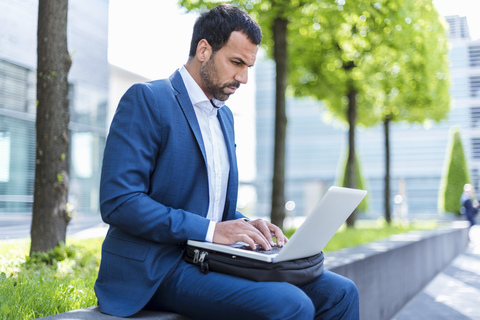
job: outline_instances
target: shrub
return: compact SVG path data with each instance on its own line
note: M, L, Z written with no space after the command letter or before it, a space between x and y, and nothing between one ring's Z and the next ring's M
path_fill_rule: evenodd
M440 185L438 201L438 207L440 212L449 212L460 215L461 204L460 203L460 198L463 192L463 186L471 181L460 133L460 127L456 126L451 128L449 142L447 148L443 174Z
M357 184L355 188L365 190L367 185L365 184L361 170L361 164L358 157L357 153L355 153L356 175L357 173L356 180ZM348 153L345 153L345 158L343 161L341 168L341 173L335 184L341 186L345 186L346 184L345 178L346 180L347 163ZM356 209L357 212L361 212L363 213L367 212L368 206L368 195L358 206Z
M63 261L67 258L74 258L78 248L74 246L65 246L65 243L61 242L58 246L46 252L34 252L31 256L27 256L24 263L24 267L34 267L45 264L56 268L57 262Z

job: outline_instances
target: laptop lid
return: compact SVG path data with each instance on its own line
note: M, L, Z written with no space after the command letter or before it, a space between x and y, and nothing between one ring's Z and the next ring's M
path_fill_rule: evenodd
M187 244L201 248L208 249L233 255L240 256L273 263L290 260L308 257L316 254L322 251L325 246L354 210L368 193L364 190L353 189L333 186L329 188L327 192L307 217L304 222L296 231L278 254L271 254L261 253L249 250L235 248L235 245L224 245L197 241L189 240Z

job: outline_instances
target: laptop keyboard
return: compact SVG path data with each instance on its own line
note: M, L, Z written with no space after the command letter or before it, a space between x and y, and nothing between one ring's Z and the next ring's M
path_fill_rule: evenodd
M271 250L265 250L258 244L256 244L256 248L254 251L259 253L268 254L277 254L282 248L275 245L273 246ZM251 247L247 245L243 246L241 246L240 249L248 250L252 251Z

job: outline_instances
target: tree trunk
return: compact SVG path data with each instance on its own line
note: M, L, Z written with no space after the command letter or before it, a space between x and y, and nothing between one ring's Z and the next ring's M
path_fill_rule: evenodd
M385 217L387 223L390 224L391 222L391 218L390 195L391 192L390 187L390 134L389 130L390 116L386 116L384 120L385 148L385 178L384 195Z
M346 173L345 182L345 186L349 188L357 188L357 169L355 152L355 132L357 112L356 107L356 93L355 89L351 88L348 93L348 99L349 99L347 112L348 124L349 124L348 139L349 144L348 147L348 153ZM347 220L347 227L354 227L355 222L356 218L356 210L354 210Z
M276 65L276 82L275 105L275 135L273 175L272 184L271 219L272 223L283 229L283 224L285 217L285 196L284 192L285 186L285 167L286 145L286 128L287 124L285 95L287 78L287 41L286 43L288 21L284 18L276 18L273 23L274 57Z
M70 218L67 206L69 171L69 135L68 74L71 64L71 60L67 47L67 30L68 0L39 0L37 44L37 105L36 132L36 161L34 191L34 199L32 217L30 254L39 251L43 252L53 248L66 238L66 228Z

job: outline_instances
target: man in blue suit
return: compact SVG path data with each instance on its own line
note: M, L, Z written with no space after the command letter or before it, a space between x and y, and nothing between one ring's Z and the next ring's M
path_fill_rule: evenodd
M227 244L243 241L253 247L257 243L269 250L273 244L272 233L277 238L279 247L287 240L279 228L264 220L250 221L236 210L238 183L233 117L224 101L248 80L248 68L253 66L262 35L259 26L243 11L231 5L220 5L200 16L195 23L188 62L168 79L133 85L122 97L112 123L106 145L102 171L100 194L102 219L111 226L102 246L102 260L95 288L101 312L123 317L132 315L145 308L175 312L196 319L358 319L358 292L352 281L327 271L316 280L299 286L277 282L256 282L216 272L201 273L197 266L186 263L182 257L187 239Z

